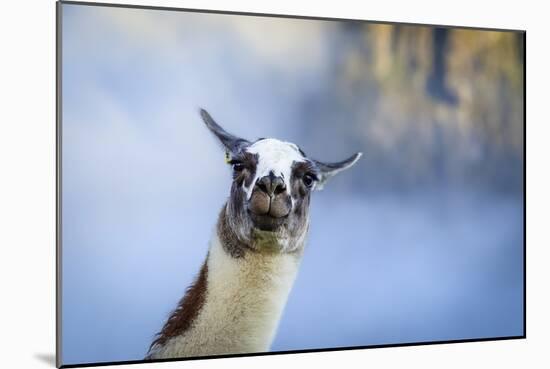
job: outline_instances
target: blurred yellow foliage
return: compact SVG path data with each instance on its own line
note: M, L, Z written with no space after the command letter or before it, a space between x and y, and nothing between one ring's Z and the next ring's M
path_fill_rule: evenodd
M353 111L354 129L353 133L360 145L367 146L366 169L380 167L379 160L386 160L394 173L402 169L396 180L414 183L428 177L441 176L450 181L466 181L468 176L479 176L481 182L499 181L508 177L506 165L507 161L518 173L513 178L512 188L520 188L523 153L523 34L517 32L493 31L406 25L362 24L353 29L344 29L337 45L339 56L333 83L337 90L331 91L334 101L329 104L335 109ZM359 39L349 35L360 33Z

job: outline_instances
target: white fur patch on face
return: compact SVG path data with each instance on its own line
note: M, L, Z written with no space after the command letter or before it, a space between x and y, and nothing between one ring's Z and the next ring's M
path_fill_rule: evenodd
M287 188L290 189L290 181L292 165L295 162L305 162L304 158L295 144L278 140L277 139L267 138L256 142L246 149L247 152L258 155L258 161L255 176L249 188L245 188L247 195L247 199L250 199L251 194L255 184L258 179L268 175L272 170L274 175L282 177Z

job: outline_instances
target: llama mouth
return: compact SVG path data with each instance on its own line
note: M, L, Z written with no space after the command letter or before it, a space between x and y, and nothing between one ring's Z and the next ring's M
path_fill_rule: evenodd
M253 223L254 227L262 231L275 232L281 228L285 223L287 216L283 217L274 217L268 214L260 215L249 211L249 215Z

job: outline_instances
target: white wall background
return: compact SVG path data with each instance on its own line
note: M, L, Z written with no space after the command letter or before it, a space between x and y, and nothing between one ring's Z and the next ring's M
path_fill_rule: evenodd
M55 1L31 0L3 4L0 25L1 55L0 81L2 96L0 127L0 259L1 287L0 344L2 348L2 367L17 368L52 367L55 348L55 59ZM550 133L546 110L549 55L547 17L543 5L534 2L464 1L450 3L439 1L389 1L369 3L343 0L326 4L315 2L281 0L260 2L234 0L229 4L223 1L145 1L131 0L134 4L335 17L422 23L527 29L527 207L527 282L528 304L527 340L352 351L154 364L148 367L178 368L253 368L261 365L274 368L283 366L352 367L412 367L445 368L478 367L542 367L550 362L545 352L550 334L548 294L548 261L550 240L546 232L549 181L547 140Z

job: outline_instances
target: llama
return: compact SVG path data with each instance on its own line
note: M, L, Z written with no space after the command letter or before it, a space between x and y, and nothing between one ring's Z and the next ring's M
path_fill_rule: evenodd
M201 115L206 125L222 144L226 152L226 162L232 166L233 180L229 198L221 210L206 258L198 275L151 344L146 359L157 359L262 352L268 351L275 334L284 307L298 270L309 226L309 208L311 192L322 188L329 178L355 164L362 154L357 153L342 162L326 164L309 158L297 145L271 138L263 138L253 142L232 135L219 126L206 111L201 109Z

